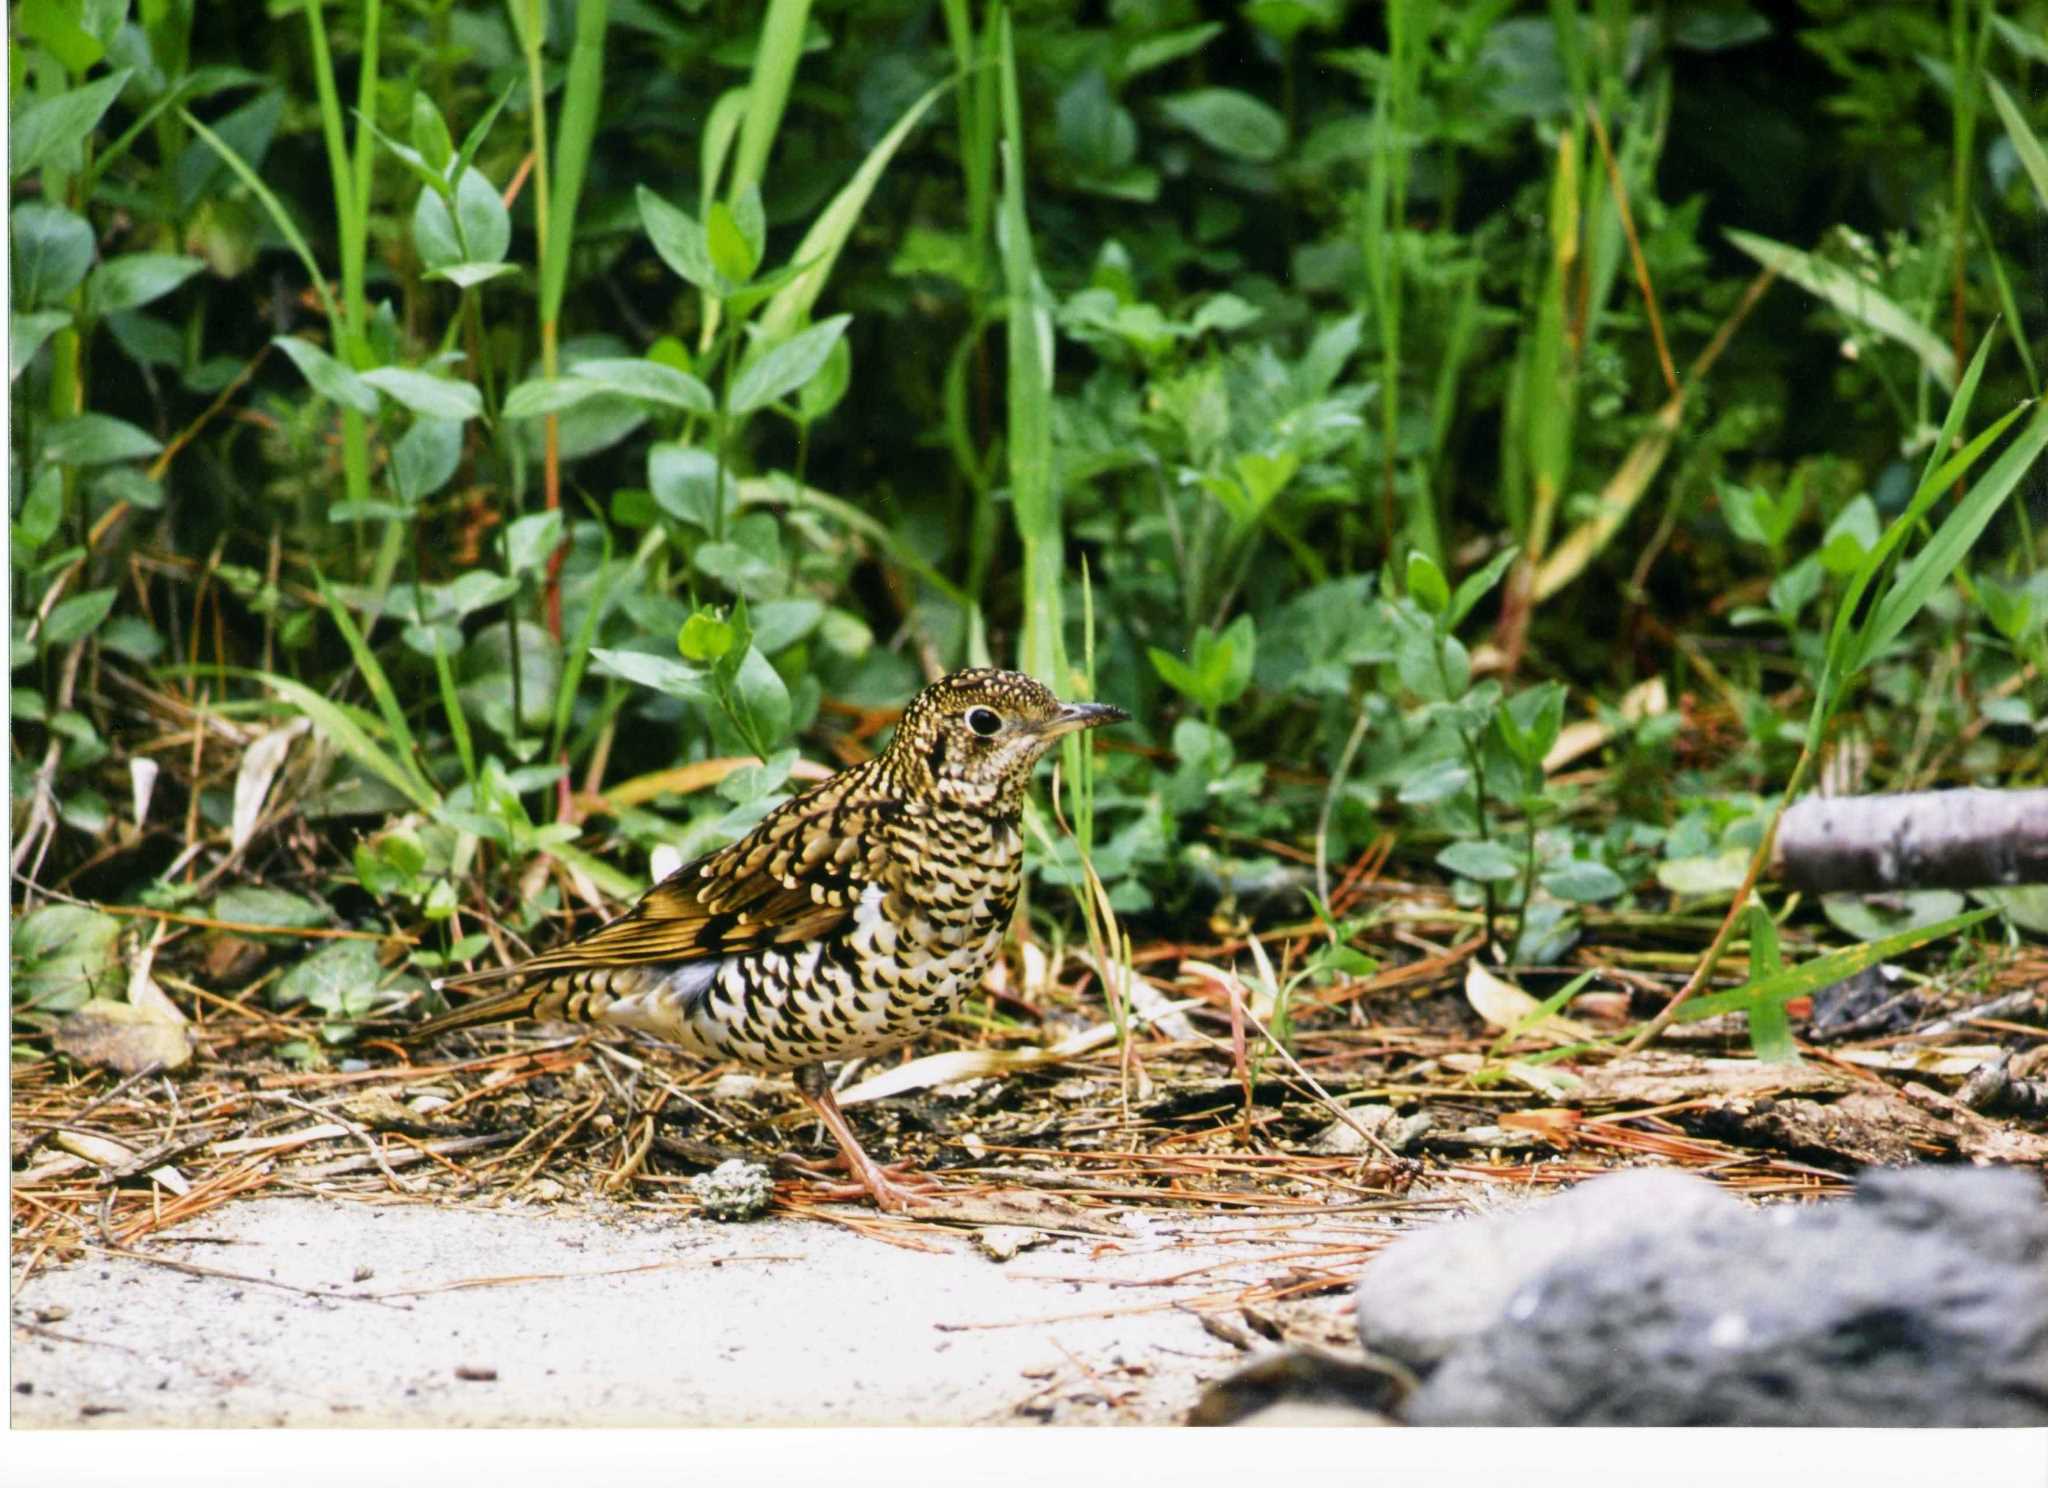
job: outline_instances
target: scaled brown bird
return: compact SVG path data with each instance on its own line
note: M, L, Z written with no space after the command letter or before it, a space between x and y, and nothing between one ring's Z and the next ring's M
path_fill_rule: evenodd
M1019 816L1034 765L1061 735L1128 718L1124 710L1097 703L1064 704L1040 682L1017 672L974 668L926 686L908 705L891 744L877 757L833 776L774 810L740 840L681 867L648 891L631 911L578 940L512 967L444 979L439 987L508 986L421 1026L416 1037L515 1018L560 1019L638 1028L694 1052L767 1070L792 1069L798 1090L835 1138L849 1167L880 1208L902 1209L912 1197L867 1156L835 1101L823 1064L900 1047L937 1022L979 983L1013 915L1021 875Z

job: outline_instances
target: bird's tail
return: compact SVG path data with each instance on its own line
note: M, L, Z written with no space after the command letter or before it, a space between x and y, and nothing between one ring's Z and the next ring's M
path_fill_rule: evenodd
M561 1001L545 979L537 984L522 977L504 989L476 998L413 1028L408 1035L412 1040L428 1040L459 1029L523 1019L560 1016L548 1003ZM432 984L436 991L508 981L517 974L510 968L439 979Z

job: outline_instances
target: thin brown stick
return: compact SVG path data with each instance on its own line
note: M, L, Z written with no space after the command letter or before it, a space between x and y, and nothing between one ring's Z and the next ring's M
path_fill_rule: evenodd
M1664 333L1657 298L1633 219L1627 188L1622 178L1601 113L1593 101L1587 100L1587 112L1606 169L1629 249L1639 289L1643 297L1658 360L1669 391L1674 396L1680 395L1680 386Z

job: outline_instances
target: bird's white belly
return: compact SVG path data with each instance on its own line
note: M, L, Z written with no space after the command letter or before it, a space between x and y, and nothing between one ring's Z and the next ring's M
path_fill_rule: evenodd
M879 1052L904 1044L941 1019L956 1002L978 984L1000 943L1005 926L992 918L948 925L918 924L900 928L884 916L880 888L870 887L856 903L853 932L835 946L813 942L693 963L677 968L648 990L615 1001L605 1012L606 1021L644 1031L690 1050L764 1069L785 1069Z

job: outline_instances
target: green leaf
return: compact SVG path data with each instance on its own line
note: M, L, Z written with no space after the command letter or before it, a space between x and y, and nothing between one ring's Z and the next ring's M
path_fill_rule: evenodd
M561 544L563 533L563 513L558 509L534 513L511 522L506 533L507 565L511 574L537 572Z
M27 489L14 530L17 561L31 556L56 533L63 514L63 474L56 466L45 466L37 474Z
M147 304L173 291L206 266L203 260L194 257L155 253L126 254L100 263L92 272L86 286L86 309L89 316L98 317Z
M161 452L162 444L140 428L127 421L96 413L84 413L51 425L42 450L43 459L59 464L83 467L149 457Z
M1188 130L1219 152L1256 163L1267 163L1277 159L1287 146L1287 127L1284 118L1269 105L1236 89L1212 87L1177 94L1161 99L1160 108L1171 121Z
M755 644L767 655L773 656L800 640L814 629L824 618L825 608L821 602L807 595L785 599L770 599L751 606L749 615Z
M68 311L54 310L11 314L9 331L10 382L18 378L51 335L70 324L72 317Z
M1496 714L1502 737L1517 760L1530 770L1537 770L1561 731L1565 689L1560 683L1546 683L1514 695Z
M52 647L65 645L90 633L103 622L110 611L118 592L113 586L77 594L58 603L51 611L43 630L44 643Z
M270 926L287 929L320 927L329 923L329 914L319 904L300 896L267 887L249 885L225 889L210 902L207 913L210 918L232 924Z
M1447 756L1421 768L1402 781L1397 797L1401 804L1409 806L1426 806L1448 799L1469 788L1473 778L1469 767Z
M557 412L599 395L603 390L594 382L573 375L561 377L533 379L515 386L507 395L502 408L502 416L508 419L529 419Z
M719 465L710 451L671 443L653 446L648 457L648 487L656 503L669 515L709 533L719 527ZM737 507L736 482L728 478L723 484L727 516Z
M399 792L420 810L430 811L439 804L438 793L407 757L403 763L378 743L369 732L374 725L361 710L339 704L294 679L270 673L250 673L309 718L316 730L339 750Z
M116 918L80 905L49 904L14 919L10 945L13 968L12 995L18 1006L53 1012L67 1011L85 1002L96 990L111 993L120 987L119 943L120 923Z
M410 125L410 137L412 146L426 168L435 173L444 173L454 154L454 144L445 119L426 91L414 92Z
M1437 854L1436 861L1438 865L1461 876L1483 882L1496 882L1512 880L1520 874L1521 866L1514 855L1502 844L1489 840L1469 840L1450 844Z
M842 338L832 346L819 373L803 385L798 396L798 415L805 423L811 423L829 414L841 401L851 385L851 353L849 343Z
M742 728L755 743L759 752L765 757L788 736L792 720L792 704L786 684L758 648L750 646L734 677L733 694L738 722L743 719Z
M1996 78L1986 77L1984 81L2017 156L2025 170L2043 210L2048 212L2048 151L2029 126L2024 115L2006 90Z
M1454 628L1461 624L1471 611L1495 586L1519 556L1519 548L1511 545L1494 555L1482 568L1468 575L1458 585L1452 598L1446 618L1447 627Z
M1726 235L1739 249L1831 304L1837 311L1914 352L1925 369L1947 391L1956 387L1956 355L1944 341L1893 300L1846 268L1762 236L1727 228Z
M1619 875L1605 865L1587 860L1574 859L1548 867L1540 876L1540 881L1545 889L1557 898L1579 903L1595 903L1618 897L1627 886Z
M458 421L423 417L417 419L392 450L391 473L393 485L402 500L409 506L415 506L441 489L453 476L460 463L463 449L463 424Z
M573 377L599 389L706 416L715 412L715 401L709 387L692 375L647 358L606 358L578 361L573 370Z
M852 177L811 224L789 261L802 267L786 286L777 291L761 313L758 324L764 336L781 336L794 329L810 314L883 171L905 139L935 101L953 84L949 81L936 84L911 105L885 135L870 150Z
M1879 655L1916 616L1967 555L1975 541L2048 446L2048 406L2037 406L2033 417L1996 462L1954 506L1926 544L1901 566L1875 608L1861 653L1865 658Z
M724 281L714 267L704 228L686 214L668 203L657 194L642 186L636 189L636 198L642 223L656 252L670 268L688 283L719 298L728 295L734 286Z
M316 392L330 400L368 415L376 414L379 405L375 390L352 370L323 349L298 336L277 336L271 343L285 352Z
M1148 647L1148 655L1160 677L1178 692L1205 709L1209 707L1204 680L1193 667L1158 647Z
M1844 933L1863 941L1877 941L1889 935L1921 928L1947 920L1966 908L1962 894L1947 889L1899 891L1870 897L1854 894L1830 894L1822 896L1821 907L1828 920Z
M1227 28L1222 22L1211 22L1165 32L1136 41L1122 59L1120 71L1125 80L1179 60L1200 50Z
M682 657L694 663L713 663L725 656L732 648L737 638L735 629L720 612L705 606L691 615L678 633L677 646Z
M1447 582L1442 572L1428 554L1420 549L1414 549L1407 555L1406 584L1408 594L1424 611L1433 617L1444 616L1449 609L1451 598Z
M356 1017L368 1010L382 975L374 941L353 939L335 940L296 964L274 983L270 995L274 1006L287 1007L304 1002L334 1017Z
M751 279L758 264L758 256L737 222L731 207L722 201L713 201L704 225L707 250L714 269L737 287L744 285Z
M737 374L728 392L728 408L731 413L744 416L800 388L816 374L850 322L851 315L839 315L799 332L755 357Z
M593 648L590 655L599 673L622 679L667 695L702 704L713 701L707 675L702 669L687 665L678 659L646 653Z
M55 164L68 171L82 164L84 143L131 77L132 69L124 68L96 81L32 104L13 117L9 127L9 153L10 179L17 179L44 166Z
M1238 701L1247 690L1253 673L1256 653L1256 626L1253 616L1247 613L1236 618L1215 642L1211 665L1204 671L1212 671L1217 683L1216 694L1219 702L1226 705Z
M1733 1011L1752 1011L1759 1000L1770 999L1782 1003L1817 992L1884 961L1970 927L1998 913L1997 908L1984 908L1868 943L1828 953L1794 967L1755 979L1741 988L1694 998L1678 1011L1676 1021L1691 1022Z
M97 249L91 226L79 215L60 207L33 201L14 206L10 214L10 240L12 248L12 290L15 302L23 307L54 306L84 281Z
M411 411L421 416L458 421L476 417L482 413L481 397L474 386L466 382L440 377L413 369L394 367L381 367L359 374L362 381L383 392Z

